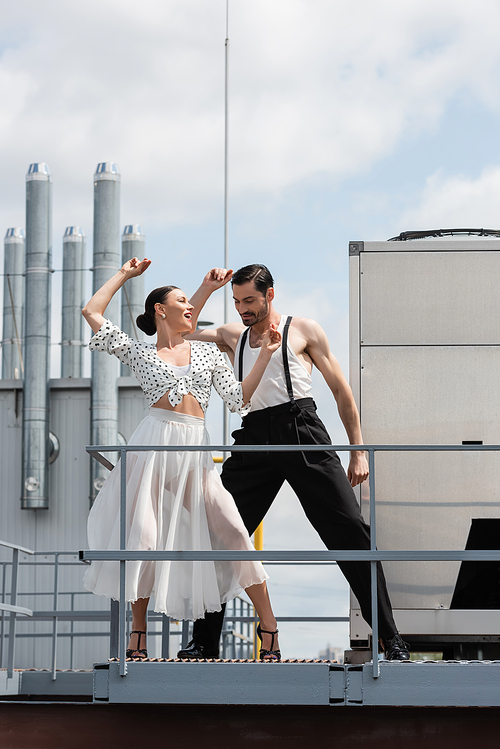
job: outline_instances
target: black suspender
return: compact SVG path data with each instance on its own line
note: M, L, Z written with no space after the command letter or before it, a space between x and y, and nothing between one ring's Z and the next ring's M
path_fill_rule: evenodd
M293 394L293 390L289 366L287 346L288 342L288 335L290 324L292 320L292 316L288 316L284 326L282 341L282 351L285 379L288 396L292 406L296 406L295 400ZM243 359L244 351L250 328L246 328L241 338L238 361L239 382L243 382Z
M248 336L250 328L248 326L245 330L241 338L240 344L239 357L239 371L238 378L239 382L243 382L243 361L244 347L246 343Z
M297 407L295 401L293 394L293 390L289 366L287 345L288 343L288 335L290 324L292 320L292 316L288 316L284 326L282 344L282 350L284 369L285 378L288 396L293 407Z

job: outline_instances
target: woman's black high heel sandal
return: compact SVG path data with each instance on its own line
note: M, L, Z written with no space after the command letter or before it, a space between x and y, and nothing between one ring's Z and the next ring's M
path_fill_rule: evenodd
M142 634L146 639L146 631L131 631L130 635L134 634L138 634L137 648L130 648L126 650L126 657L129 658L136 657L147 658L148 656L146 648L140 649L140 643ZM133 656L133 653L140 653L140 656Z
M281 652L279 649L275 650L273 649L274 643L274 637L278 634L279 630L276 630L273 632L262 630L259 623L257 627L257 635L262 643L262 634L270 634L272 637L271 645L271 649L267 650L261 647L259 657L261 661L280 662L281 660Z

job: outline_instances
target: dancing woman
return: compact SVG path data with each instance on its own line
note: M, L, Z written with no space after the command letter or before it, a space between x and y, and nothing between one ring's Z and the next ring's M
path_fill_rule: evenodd
M183 336L195 328L194 308L182 291L173 285L151 291L145 302L145 312L137 318L137 325L148 335L157 335L156 344L133 340L105 317L104 313L112 297L128 279L143 274L152 261L133 258L99 289L81 312L95 333L90 342L91 351L104 351L130 366L146 396L151 409L130 438L130 444L153 445L207 445L210 441L203 422L212 384L231 410L243 415L272 355L280 346L281 336L272 325L264 338L255 366L242 383L238 382L215 344L186 340ZM126 547L131 550L254 550L232 497L223 487L209 452L129 452L127 456ZM132 633L126 655L133 657L146 657L146 613L150 595L154 596L155 610L176 619L197 620L207 611L221 611L221 604L232 599L244 589L257 610L261 625L261 660L280 660L276 621L271 606L265 580L269 578L260 562L128 561L125 594L132 607ZM120 470L118 465L111 472L99 493L89 515L88 538L90 549L119 549ZM92 562L83 582L88 591L119 600L119 562ZM224 285L231 277L231 271L213 269L203 283L214 288Z

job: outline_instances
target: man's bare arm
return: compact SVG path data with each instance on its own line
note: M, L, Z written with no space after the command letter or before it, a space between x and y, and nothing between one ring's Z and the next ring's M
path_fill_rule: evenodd
M350 444L363 444L359 414L351 389L336 358L331 352L326 334L318 323L312 320L298 319L297 324L298 331L302 334L306 342L306 351L315 365L322 374L336 401L339 414L347 434ZM364 451L353 451L351 455L347 474L352 486L362 483L368 476L368 465Z
M185 337L189 340L196 340L212 342L216 343L219 349L223 352L227 353L233 364L234 353L238 339L243 328L242 324L234 323L229 323L215 328L207 328L195 330Z

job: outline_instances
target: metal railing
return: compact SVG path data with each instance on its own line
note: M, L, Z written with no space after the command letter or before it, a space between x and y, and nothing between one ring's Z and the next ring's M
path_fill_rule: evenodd
M246 561L251 560L288 562L319 561L369 561L371 569L372 666L373 679L380 675L378 656L378 600L377 561L500 561L500 551L485 550L463 551L424 550L381 551L376 548L375 452L453 452L500 451L500 445L316 445L235 445L229 447L231 452L308 452L329 451L341 452L368 451L369 466L370 550L286 551L134 551L126 550L126 468L128 452L228 452L228 446L185 445L153 446L147 445L87 446L87 452L108 468L112 465L101 453L113 452L120 454L120 549L104 551L94 550L80 551L80 559L88 561L120 561L119 646L120 676L126 676L127 668L125 657L126 610L125 597L125 561Z
M0 561L0 667L2 667L6 642L8 643L7 654L8 679L13 677L15 644L20 639L37 640L51 638L50 668L52 680L57 678L57 659L58 645L61 639L70 639L69 666L71 671L74 667L74 640L80 638L104 637L110 641L109 651L110 657L118 656L118 611L115 601L106 609L89 610L75 608L75 598L94 596L89 590L60 590L60 567L82 566L82 561L61 561L61 557L78 555L78 551L42 551L36 552L5 542L0 542L2 546L12 548L15 553L12 561ZM228 603L226 619L230 626L222 632L222 649L224 658L231 651L231 657L249 657L254 647L251 629L255 620L253 608L249 602L239 597ZM170 636L179 637L181 647L186 647L189 637L188 622L183 623L182 629L171 629L172 620L164 615L154 612L147 612L148 624L162 624L160 629L148 629L148 637L161 638L161 656L170 657ZM53 590L19 591L19 567L53 567ZM19 632L16 626L16 614L30 617L30 623L52 621L51 631ZM33 599L42 598L52 598L54 608L39 608L29 609L15 604L21 596ZM108 625L108 630L75 631L74 624L83 622ZM33 555L33 561L19 561L19 551ZM70 622L70 632L60 632L59 622ZM69 608L61 608L60 597L69 598ZM126 619L128 630L133 619L128 605ZM8 572L12 567L10 589L7 584ZM39 561L41 557L53 557L53 561Z
M16 623L18 615L27 616L32 616L32 611L27 608L17 605L18 587L19 557L19 551L32 555L33 551L21 546L6 542L0 541L0 546L12 549L12 560L10 604L5 603L5 601L0 602L0 609L2 612L2 641L3 643L4 617L3 612L9 612L9 634L11 634L9 642L7 666L7 679L13 678L14 664L15 640Z

